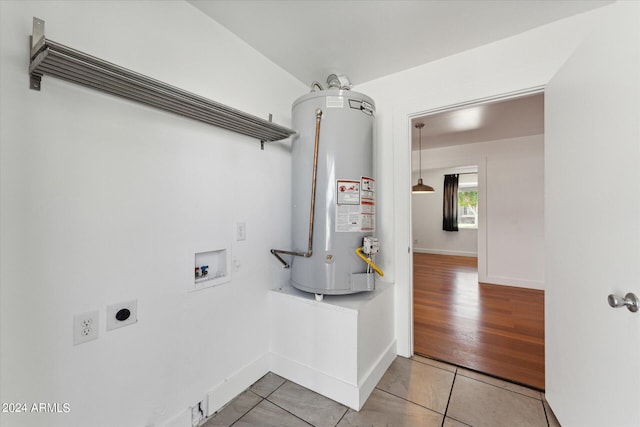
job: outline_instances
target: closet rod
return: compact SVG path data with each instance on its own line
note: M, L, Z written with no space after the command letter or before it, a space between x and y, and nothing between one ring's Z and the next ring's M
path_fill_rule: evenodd
M281 140L293 135L295 131L233 108L186 91L63 45L45 38L44 33L44 21L34 17L29 71L31 76L31 89L40 90L42 75L48 75L168 111L267 142Z

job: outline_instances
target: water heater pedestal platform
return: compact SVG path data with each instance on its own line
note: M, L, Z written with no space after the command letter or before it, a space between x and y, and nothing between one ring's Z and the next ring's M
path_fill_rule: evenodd
M379 381L397 355L394 327L394 285L378 281L375 291L339 296L325 295L322 302L316 301L314 294L300 291L289 285L269 293L272 313L272 371L277 374L356 410L360 409Z

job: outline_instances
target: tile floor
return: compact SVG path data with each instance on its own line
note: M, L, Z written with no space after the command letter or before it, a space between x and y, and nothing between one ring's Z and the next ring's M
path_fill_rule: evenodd
M238 396L207 421L204 427L223 426L340 426L393 426L448 427L481 426L560 427L541 392L424 357L415 356L411 359L397 357L378 384L361 410L358 412L270 372Z

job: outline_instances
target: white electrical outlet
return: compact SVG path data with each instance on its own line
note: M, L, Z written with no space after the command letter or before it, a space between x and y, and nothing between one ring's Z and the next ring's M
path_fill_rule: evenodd
M137 323L137 300L133 300L125 302L114 304L107 306L107 330L111 330L132 324Z
M89 341L94 340L98 338L99 316L99 311L95 311L74 315L73 326L73 339L74 345L80 344Z

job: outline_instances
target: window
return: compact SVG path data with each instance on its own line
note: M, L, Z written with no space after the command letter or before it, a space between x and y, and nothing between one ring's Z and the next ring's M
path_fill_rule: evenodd
M460 177L458 191L458 207L459 211L458 216L458 228L477 229L478 225L478 193L477 174L461 174Z

